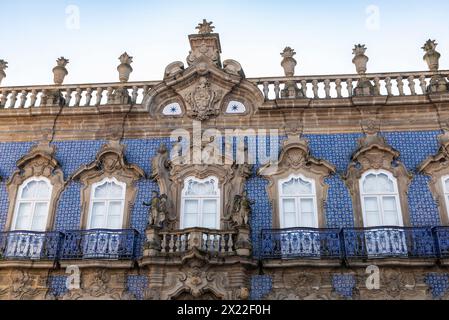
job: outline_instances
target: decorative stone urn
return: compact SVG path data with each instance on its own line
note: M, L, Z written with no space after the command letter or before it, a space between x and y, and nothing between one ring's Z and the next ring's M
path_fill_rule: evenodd
M9 64L5 61L0 59L0 85L2 81L6 76L5 70L8 66L6 65Z
M365 75L367 70L367 65L369 58L365 54L367 48L363 45L359 44L354 46L353 53L355 56L352 61L355 65L357 73L361 76L358 82L357 86L354 90L354 96L373 96L375 93L375 89L372 83L367 79Z
M125 51L119 58L119 59L121 63L117 68L117 69L119 73L119 78L120 82L127 82L129 79L130 75L133 70L132 66L131 68L131 64L133 61L133 57L128 55Z
M65 57L61 57L56 60L57 64L57 66L53 68L54 79L54 83L57 85L61 85L63 82L65 77L68 73L66 66L69 62L69 60L64 58Z
M295 73L295 69L297 62L293 57L297 53L290 47L286 47L281 54L282 58L281 65L284 70L285 77L293 77ZM303 93L297 86L295 81L286 81L285 87L281 92L281 98L296 98L303 97Z
M439 61L441 54L435 50L437 45L438 45L435 40L431 40L429 39L422 48L426 52L423 59L427 64L430 71L437 73L439 69ZM445 78L442 75L436 74L431 77L430 83L428 87L428 92L431 93L447 92L449 90L449 86Z

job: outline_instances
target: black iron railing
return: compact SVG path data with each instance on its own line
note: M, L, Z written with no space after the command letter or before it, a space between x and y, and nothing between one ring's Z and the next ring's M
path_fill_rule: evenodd
M61 259L104 259L123 260L135 258L136 250L136 243L138 232L133 229L116 230L100 229L95 229L91 230L80 230L68 231L64 233L64 237L61 255Z
M44 232L22 231L12 231L8 232L4 232L0 233L0 259L15 260L57 260L60 250L63 234L59 232Z

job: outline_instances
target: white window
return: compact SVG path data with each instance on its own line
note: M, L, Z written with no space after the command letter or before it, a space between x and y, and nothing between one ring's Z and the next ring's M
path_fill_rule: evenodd
M49 207L52 191L52 186L49 180L44 177L34 177L27 180L19 187L13 221L11 228L11 230L44 231L46 230L47 223L49 212Z
M318 228L318 223L315 182L311 179L308 179L301 175L290 175L287 179L279 181L279 193L280 199L279 203L280 209L280 228L303 227Z
M446 206L448 213L447 213L449 216L449 176L444 176L443 178L442 176L443 189Z
M123 226L123 218L125 199L126 185L123 183L118 181L114 178L106 178L100 182L93 184L92 187L89 214L87 228L90 229L121 229Z
M220 191L218 185L218 179L215 177L209 177L205 179L197 179L193 177L185 179L183 191L182 192L181 217L181 228L202 227L212 229L219 229L220 217Z
M402 216L396 178L389 172L381 170L374 170L364 173L360 180L361 199L363 212L364 224L365 227L381 226L403 226Z

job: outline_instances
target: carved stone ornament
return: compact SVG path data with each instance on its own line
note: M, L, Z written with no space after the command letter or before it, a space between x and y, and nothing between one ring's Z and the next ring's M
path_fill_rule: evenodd
M105 269L97 269L90 272L83 272L83 277L80 289L69 290L59 299L62 300L134 300L136 299L134 295L127 291L126 287L125 274L121 273L114 273L110 272Z
M335 167L327 161L314 158L309 151L308 141L303 138L299 135L300 130L292 130L291 128L287 130L288 138L284 141L278 162L272 163L267 163L258 170L258 174L269 180L267 188L268 193L273 209L273 227L276 228L280 227L279 207L279 198L278 181L285 179L292 175L301 175L307 178L315 181L318 208L318 223L319 227L325 227L324 205L326 200L328 187L325 182L324 179L335 172Z
M439 135L438 138L440 146L439 150L437 154L429 157L421 163L418 170L422 173L429 175L431 178L429 185L434 198L439 207L440 219L443 225L449 225L449 220L447 204L444 198L444 190L442 178L449 175L449 131L445 129L444 133Z
M357 150L353 153L345 179L346 184L349 188L352 199L355 219L355 227L364 227L361 203L359 181L363 174L367 171L372 169L377 170L384 170L390 172L397 180L398 189L401 206L401 210L403 218L402 220L405 226L409 226L409 220L407 200L407 193L412 176L407 170L405 166L398 160L400 153L386 143L385 139L377 133L377 122L367 122L364 126L365 136L359 139Z
M172 62L165 68L164 81L153 87L144 96L142 104L154 118L162 117L162 110L167 104L175 102L180 104L190 118L201 121L219 116L225 107L225 100L230 97L238 98L242 96L251 101L251 105L258 105L264 102L263 93L252 83L245 79L245 74L240 63L231 59L225 60L222 67L220 55L221 47L218 33L205 33L189 35L191 50L187 60L188 67L186 69L181 61Z
M65 185L63 173L58 162L55 157L56 147L49 144L48 139L45 139L30 149L29 153L16 162L18 168L9 179L6 184L10 202L8 212L8 217L6 223L6 230L11 229L13 215L15 210L15 205L18 191L20 186L29 179L34 177L36 178L43 177L49 180L49 181L52 186L52 192L49 207L49 213L46 226L46 230L52 230L54 222L56 208L59 197Z
M251 175L252 166L246 163L242 164L237 164L233 159L219 153L212 156L216 161L219 157L219 162L214 161L206 162L196 162L184 161L172 156L172 161L166 147L163 144L159 149L158 153L152 160L152 179L156 180L159 186L161 194L166 194L169 202L167 218L168 222L167 229L175 229L179 228L179 217L181 198L181 193L184 186L185 179L189 177L194 177L198 179L204 179L211 176L217 177L219 181L220 199L234 199L236 195L242 195L245 181ZM222 225L225 229L231 228L231 219L233 206L231 201L221 201ZM199 149L203 159L208 150L207 145ZM192 145L188 151L189 154L196 153ZM171 155L176 153L172 149Z
M47 276L45 271L36 271L32 272L25 270L17 270L12 272L9 276L4 278L9 282L8 286L4 288L0 288L0 300L41 300L45 299L48 291L46 284L47 282Z
M80 180L83 185L81 192L82 213L81 228L86 228L90 201L91 189L93 184L101 181L106 178L114 178L118 181L126 184L125 202L125 206L123 224L123 228L129 227L129 218L136 194L136 188L135 183L141 178L145 176L144 171L136 165L127 163L124 154L124 150L125 146L120 144L119 140L113 140L102 146L95 159L92 163L83 166L76 171L73 175L73 180Z

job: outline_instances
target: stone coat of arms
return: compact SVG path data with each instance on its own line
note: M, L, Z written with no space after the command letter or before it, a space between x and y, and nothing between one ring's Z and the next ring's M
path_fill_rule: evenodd
M194 90L186 95L186 100L190 105L191 109L190 112L190 116L200 121L209 119L212 116L217 116L219 113L219 108L216 107L217 102L221 99L221 91L214 91L210 86L210 84L206 77L201 77L198 84Z

